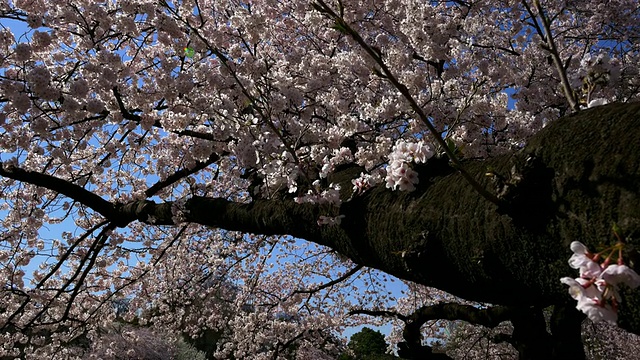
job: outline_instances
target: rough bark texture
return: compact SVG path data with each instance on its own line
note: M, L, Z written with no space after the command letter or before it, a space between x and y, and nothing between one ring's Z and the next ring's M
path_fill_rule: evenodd
M507 206L500 209L477 194L458 173L437 164L427 164L421 171L421 183L416 192L408 193L388 190L381 186L342 204L340 214L347 215L340 226L317 227L316 221L321 209L307 204L301 205L287 199L258 200L250 204L236 204L223 199L194 198L187 202L188 221L227 229L266 234L288 234L329 246L359 263L380 269L396 276L439 288L469 299L507 305L541 305L554 303L565 297L566 292L557 280L572 273L567 264L570 241L579 240L594 248L611 240L611 224L616 221L631 239L640 234L640 203L638 199L640 188L640 104L622 105L615 104L586 111L554 121L531 140L525 149L513 154L484 161L469 161L464 164L466 169L489 188L495 187L486 173L491 172L509 179L512 172L524 179L507 189ZM120 207L120 215L129 220L136 218L146 222L149 215L155 216L157 224L171 224L171 205L140 202Z
M569 244L578 239L594 250L611 243L612 223L617 223L635 247L640 237L640 104L613 104L588 110L554 121L532 138L523 150L483 161L468 161L463 164L467 172L506 201L500 208L479 195L463 178L442 160L432 160L420 169L420 186L412 193L392 191L380 186L343 203L339 213L346 215L340 226L317 226L318 216L334 211L307 204L295 204L291 199L257 200L250 204L233 203L226 200L195 197L185 203L187 221L225 229L264 234L287 234L331 247L361 265L376 268L398 277L441 289L464 298L498 305L541 308L550 305L564 305L570 299L566 288L558 280L564 276L574 276L577 272L568 266ZM172 203L158 204L148 201L108 206L99 201L85 204L120 226L136 220L150 223L150 215L157 225L172 224ZM619 324L640 335L640 298L637 291L624 291ZM30 183L28 175L14 169L0 169L1 175ZM66 189L62 184L58 192L78 198L78 188ZM574 326L579 319L565 325L558 319L556 329ZM343 169L343 174L359 173L360 169ZM345 188L351 188L350 177L344 175ZM630 257L632 268L637 266L633 252Z
M322 210L310 204L300 205L286 199L256 201L251 204L235 204L222 199L193 198L186 203L188 221L227 229L266 234L287 234L329 246L360 264L382 270L398 277L438 288L467 299L503 305L540 306L565 303L568 296L566 288L558 281L561 277L575 275L567 263L570 242L578 239L593 249L610 242L612 222L618 223L634 246L640 233L640 104L613 104L592 109L552 122L538 134L519 152L482 161L469 161L463 164L467 171L489 188L500 194L508 204L501 209L480 196L460 175L437 160L421 169L421 183L416 191L409 193L388 190L381 186L342 204L340 213L346 215L341 225L320 227L315 223ZM171 204L133 203L121 208L124 218L146 221L153 214L157 224L171 224ZM636 291L625 293L620 323L640 334L640 300ZM502 177L507 185L496 185L486 173Z

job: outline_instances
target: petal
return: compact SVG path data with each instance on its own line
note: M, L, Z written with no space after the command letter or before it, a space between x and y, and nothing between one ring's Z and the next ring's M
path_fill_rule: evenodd
M640 276L632 269L625 265L614 265L609 266L604 270L600 276L606 283L611 285L616 286L621 283L623 283L632 288L640 287Z
M568 291L572 298L579 301L584 297L584 292L582 286L575 280L571 278L567 277L563 277L562 279L561 277L561 282L569 286L569 287Z
M602 296L602 292L595 286L594 286L587 280L580 278L574 279L567 277L561 278L561 282L569 286L568 292L575 300L582 301L586 299L589 299L593 301L593 299L599 300Z
M570 257L569 261L568 261L570 266L575 269L579 269L583 264L585 261L586 256L578 254L575 254Z
M582 310L593 322L607 321L613 323L617 323L617 313L609 306L602 306L595 304L593 305L589 305L585 306Z
M585 255L576 253L569 258L569 264L572 268L579 269L581 276L590 278L591 277L596 277L600 275L602 271L600 265L589 258Z
M586 254L588 251L587 247L583 244L582 243L577 241L573 241L570 246L571 249L574 253L579 254Z

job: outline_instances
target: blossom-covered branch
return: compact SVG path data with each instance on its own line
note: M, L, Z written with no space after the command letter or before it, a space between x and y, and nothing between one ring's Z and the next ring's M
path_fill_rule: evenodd
M429 286L462 298L515 309L509 343L490 347L518 351L523 358L583 358L580 324L582 316L558 279L571 273L569 246L577 238L592 250L609 236L612 221L629 233L624 263L567 281L581 309L592 315L616 313L621 327L640 334L637 294L617 285L616 278L634 269L640 211L638 197L640 138L637 123L640 96L639 5L633 1L584 2L548 1L281 1L69 1L14 0L0 4L0 40L0 279L0 357L45 359L122 355L109 347L116 322L136 323L140 334L173 334L166 344L178 344L181 336L209 358L334 359L345 348L335 332L372 319L343 316L351 308L374 307L405 315L434 302L411 302L410 296L384 289L395 276L410 288ZM540 309L554 306L548 332ZM431 326L422 326L423 339L436 334ZM412 348L425 350L413 334ZM135 337L135 331L125 326L123 336Z

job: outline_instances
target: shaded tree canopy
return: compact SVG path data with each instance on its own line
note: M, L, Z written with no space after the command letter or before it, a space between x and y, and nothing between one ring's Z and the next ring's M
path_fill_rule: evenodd
M638 266L637 242L640 235L640 194L639 13L638 2L618 1L600 4L553 1L262 1L78 2L17 1L0 3L0 144L1 278L6 279L0 291L1 356L73 357L73 351L99 345L100 336L115 320L176 331L197 339L207 332L221 334L213 356L220 358L329 358L340 349L334 334L358 315L390 316L404 323L397 355L406 358L448 359L425 344L425 325L438 319L461 320L490 328L509 320L514 330L493 340L511 344L523 359L585 358L580 328L584 318L559 278L576 276L568 262L571 242L578 240L597 252L616 242L624 243L624 262L632 268ZM391 300L381 289L387 275L401 279L413 289L428 287L433 291L408 311L385 307ZM616 304L620 327L640 335L640 298L637 291L622 287ZM114 311L110 304L131 298L125 313Z
M378 355L384 355L387 350L387 344L383 334L365 326L362 330L352 335L350 339L348 347L353 352L353 356L357 359L365 359L369 358L374 359ZM348 356L344 358L350 359L354 357Z

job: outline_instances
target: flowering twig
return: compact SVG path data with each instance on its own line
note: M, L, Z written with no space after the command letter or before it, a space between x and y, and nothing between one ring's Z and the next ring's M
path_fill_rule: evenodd
M449 147L430 121L428 117L410 93L408 88L398 80L383 60L380 51L371 46L344 20L342 16L337 14L322 0L318 0L314 5L315 9L328 16L336 22L336 28L352 37L368 54L381 68L384 75L404 97L414 112L415 112L451 161L452 165L479 194L488 200L500 207L506 205L498 197L487 190L470 175L463 167L461 162L455 154Z
M576 308L584 313L594 322L607 321L614 323L617 321L617 309L621 299L617 289L620 284L625 284L631 288L640 287L640 277L635 271L624 264L621 251L624 244L619 241L612 247L595 254L589 252L585 245L575 240L571 245L571 249L574 253L569 260L570 266L579 270L580 277L576 278L565 277L561 279L562 283L569 286L569 293L578 303ZM597 263L601 253L609 250L609 254L604 260L602 264ZM617 264L610 265L612 256L617 252L618 258Z
M561 59L551 31L551 21L546 15L541 5L539 0L534 0L534 5L541 20L543 29L536 25L534 26L539 34L546 42L540 46L549 53L559 75L564 95L572 111L575 112L579 111L579 104L571 87L567 76L566 69ZM531 8L526 1L522 1L523 5L534 20L535 16Z

